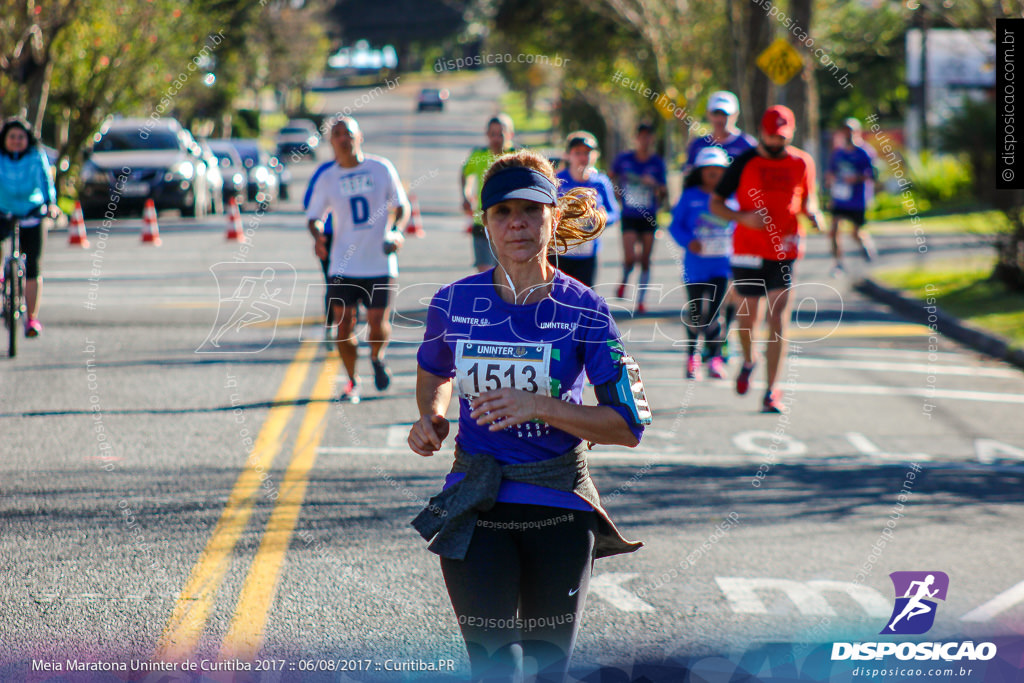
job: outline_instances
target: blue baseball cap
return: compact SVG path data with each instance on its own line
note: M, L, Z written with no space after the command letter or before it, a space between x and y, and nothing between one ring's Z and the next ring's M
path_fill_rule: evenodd
M481 210L485 211L492 206L509 199L522 199L543 204L557 204L557 195L555 185L545 174L530 168L517 166L507 168L497 172L486 181L481 192Z

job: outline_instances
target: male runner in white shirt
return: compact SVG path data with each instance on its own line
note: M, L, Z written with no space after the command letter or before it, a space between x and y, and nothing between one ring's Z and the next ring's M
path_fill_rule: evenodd
M331 212L334 232L330 256L328 293L338 326L337 348L350 380L340 396L341 400L355 403L359 401L359 379L356 369L358 343L354 333L360 301L366 308L375 385L378 390L384 390L390 385L390 374L384 362L384 354L391 332L388 318L390 290L398 274L397 253L403 242L402 231L410 216L409 203L394 166L385 158L364 154L361 149L363 137L356 119L343 116L332 125L330 141L335 154L335 164L324 171L315 181L307 212L308 228L316 240L316 253L319 258L326 258L327 251L322 222L327 213Z

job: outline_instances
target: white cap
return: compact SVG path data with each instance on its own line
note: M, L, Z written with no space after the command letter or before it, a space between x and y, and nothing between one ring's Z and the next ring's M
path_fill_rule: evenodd
M728 155L722 148L711 146L700 150L695 159L694 168L700 168L710 166L728 167L730 163Z
M738 99L735 94L729 91L718 91L711 94L708 101L707 110L708 112L720 110L731 116L739 113L739 109Z

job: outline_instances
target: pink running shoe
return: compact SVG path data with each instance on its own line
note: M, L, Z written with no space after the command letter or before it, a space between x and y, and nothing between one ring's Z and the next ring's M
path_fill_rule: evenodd
M708 363L708 373L710 377L717 379L724 379L726 376L724 360L718 356L713 356Z
M744 395L748 392L750 383L750 377L756 364L752 363L748 364L744 363L736 379L736 393L740 395Z
M686 378L690 380L695 380L699 379L701 363L700 357L697 355L691 355L688 360L686 374Z
M43 327L37 318L26 318L25 327L25 335L29 338L35 338L41 334Z

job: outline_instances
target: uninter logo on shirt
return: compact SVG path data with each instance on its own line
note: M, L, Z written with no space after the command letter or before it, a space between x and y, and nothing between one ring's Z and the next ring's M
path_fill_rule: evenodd
M577 323L557 322L540 322L537 326L541 329L557 329L561 330L572 331L578 327Z
M339 189L343 196L354 195L359 195L371 192L374 188L374 184L372 176L366 173L361 173L341 177L339 180Z
M490 325L489 320L485 318L467 317L466 316L452 315L451 317L451 321L456 323L467 324L477 326L477 325L486 326Z

